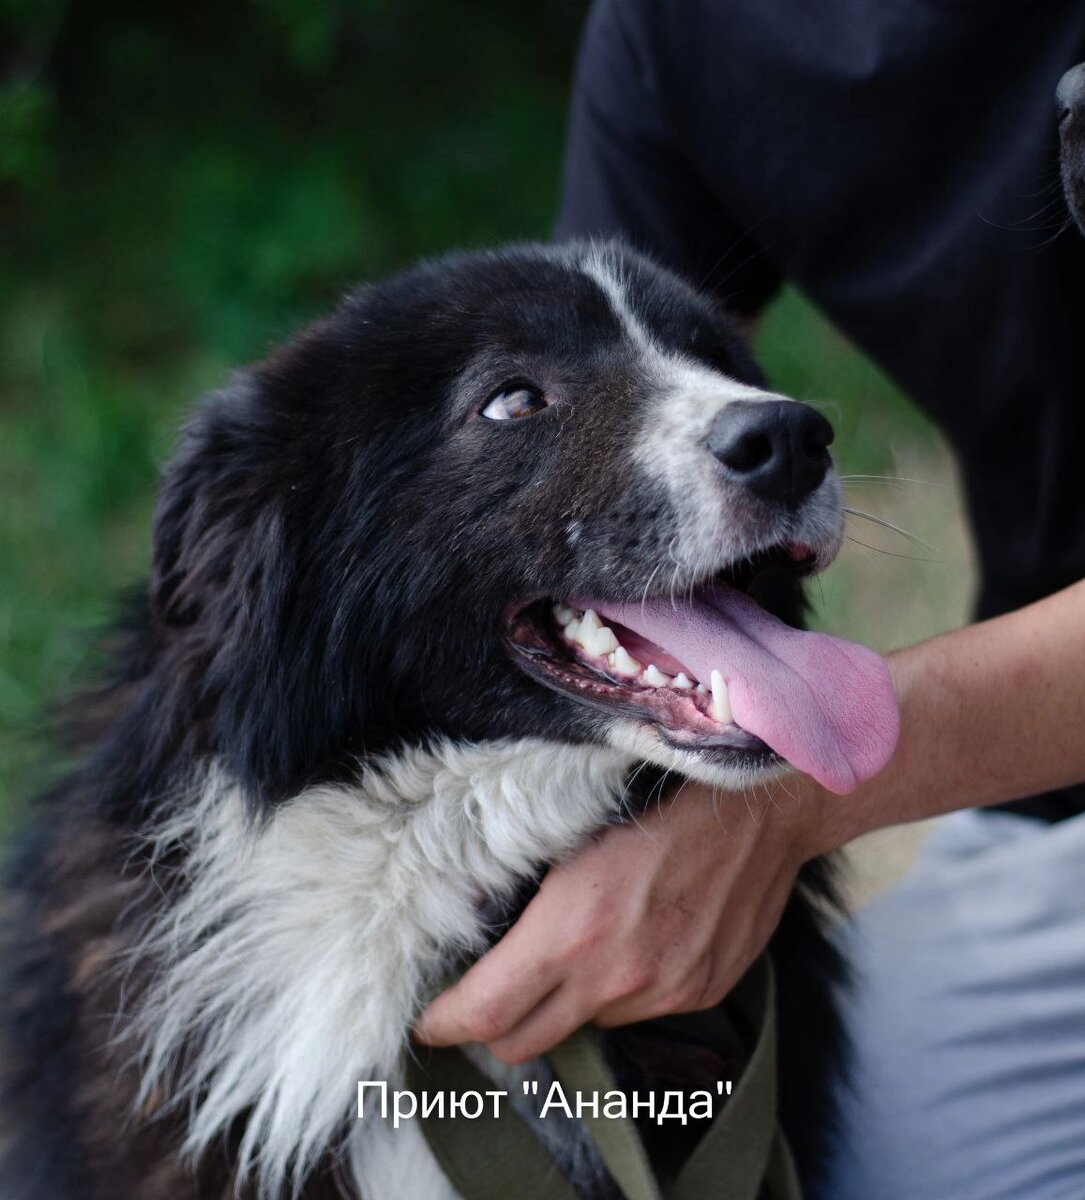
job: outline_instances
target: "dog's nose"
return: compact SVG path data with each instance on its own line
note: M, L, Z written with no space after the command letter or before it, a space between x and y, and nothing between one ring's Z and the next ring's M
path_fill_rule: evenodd
M1069 69L1061 78L1056 91L1056 102L1058 106L1060 118L1072 113L1080 113L1085 107L1085 62Z
M715 418L708 439L708 447L734 481L743 485L760 498L795 507L822 483L830 463L828 448L834 437L833 428L823 416L805 404L787 400L773 401L733 401L724 406Z

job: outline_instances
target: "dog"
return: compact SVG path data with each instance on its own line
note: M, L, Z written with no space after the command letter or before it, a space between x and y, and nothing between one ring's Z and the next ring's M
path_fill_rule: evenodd
M164 476L154 520L151 579L127 616L111 679L77 706L82 758L42 801L9 866L5 911L1 1178L15 1199L275 1197L451 1200L456 1194L414 1126L354 1119L358 1081L398 1079L413 1019L454 968L478 956L513 918L545 868L685 778L736 791L798 767L843 793L887 761L897 731L892 689L881 658L828 636L801 633L801 578L831 561L842 541L843 518L829 422L812 407L770 393L741 338L714 302L642 255L616 243L580 243L448 256L365 288L201 404ZM813 1162L840 1033L829 993L840 968L820 928L832 874L818 862L809 867L774 940L779 995L784 1121L799 1158ZM577 1122L535 1131L584 1200L618 1194ZM680 1047L655 1054L636 1028L604 1036L629 1085L687 1087ZM690 1132L644 1134L662 1176L689 1150ZM511 1070L479 1050L475 1057L496 1081ZM547 1077L542 1061L517 1067L516 1079Z

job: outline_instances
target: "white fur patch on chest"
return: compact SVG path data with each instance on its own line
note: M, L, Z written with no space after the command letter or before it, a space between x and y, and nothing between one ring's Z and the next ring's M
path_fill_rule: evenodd
M410 1024L452 959L485 945L478 903L483 896L501 896L541 864L565 857L615 814L632 758L617 750L528 739L465 745L445 741L407 751L364 769L356 784L314 787L291 799L262 824L249 817L239 790L212 773L195 804L155 833L156 853L184 855L187 888L152 928L140 952L155 965L156 978L135 1020L144 1054L144 1096L163 1084L193 1108L184 1151L197 1158L247 1112L238 1173L253 1175L268 1198L297 1183L352 1119L359 1079L393 1079ZM354 1127L350 1156L357 1176L365 1174L365 1140Z

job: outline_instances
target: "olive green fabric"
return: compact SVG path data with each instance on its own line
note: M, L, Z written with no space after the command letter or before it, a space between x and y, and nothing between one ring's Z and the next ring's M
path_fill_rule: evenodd
M581 1118L590 1133L603 1160L626 1200L663 1200L651 1170L645 1150L633 1122L624 1118L593 1117L589 1112ZM612 1075L604 1060L600 1045L593 1031L584 1027L551 1051L549 1057L558 1079L568 1091L602 1095L616 1086Z
M463 1200L579 1200L578 1195L518 1113L507 1107L501 1117L495 1117L488 1105L477 1119L422 1117L419 1121L432 1153ZM418 1094L423 1090L451 1093L494 1091L494 1083L478 1070L457 1047L421 1051L426 1059L410 1063L407 1073L408 1086Z
M671 1186L661 1189L651 1170L643 1144L631 1119L582 1115L606 1167L626 1200L801 1200L801 1191L791 1156L777 1120L775 1001L771 965L765 956L753 966L722 1009L678 1019L696 1027L698 1034L734 1041L731 1013L754 1034L749 1061L722 1112L712 1124ZM434 1155L464 1200L577 1200L577 1194L518 1113L508 1107L499 1118L487 1110L475 1120L421 1117L421 1126ZM592 1030L583 1028L550 1053L551 1063L566 1093L604 1093L617 1087ZM408 1066L408 1085L416 1092L493 1092L493 1084L456 1048L425 1051Z

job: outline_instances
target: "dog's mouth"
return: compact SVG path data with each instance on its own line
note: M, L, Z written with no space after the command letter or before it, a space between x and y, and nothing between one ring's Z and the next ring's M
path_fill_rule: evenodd
M896 703L886 663L873 651L828 635L795 630L761 608L749 593L764 571L784 567L800 575L814 567L814 557L803 547L785 545L734 565L679 596L649 593L639 600L619 601L582 597L536 598L507 612L504 633L515 658L534 679L585 704L653 726L664 743L723 765L762 769L784 761L811 775L832 791L844 793L885 766L895 746L898 726Z

